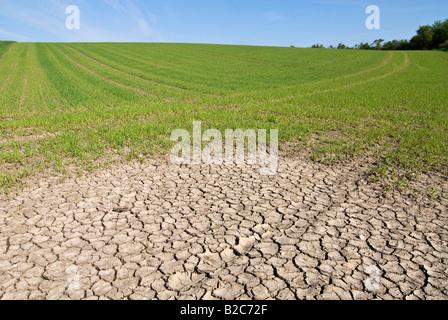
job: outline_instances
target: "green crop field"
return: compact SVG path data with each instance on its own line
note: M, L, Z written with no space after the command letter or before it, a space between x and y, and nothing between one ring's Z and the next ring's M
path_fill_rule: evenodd
M227 128L279 129L280 148L285 156L307 154L312 161L334 162L365 156L377 157L379 161L374 171L380 176L395 168L408 172L431 171L446 173L448 165L448 53L436 51L381 51L312 49L186 44L122 44L92 43L60 44L0 42L0 187L11 186L29 175L56 171L65 172L74 167L81 171L105 165L121 157L142 160L167 154L173 144L169 139L171 132L180 128L192 131L193 120L201 120L203 129L216 128L223 131Z

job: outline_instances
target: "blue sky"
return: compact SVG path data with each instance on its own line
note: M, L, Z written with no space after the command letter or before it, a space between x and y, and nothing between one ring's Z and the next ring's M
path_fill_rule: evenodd
M235 44L306 47L318 42L327 45L336 45L340 42L351 45L361 42L370 42L381 37L386 40L411 38L419 25L431 24L435 21L448 19L448 1L444 0L0 0L0 40L13 40L25 42L174 42ZM368 30L364 24L368 16L365 12L368 5L377 5L381 11L381 30ZM66 25L66 8L70 5L77 5L80 10L80 18L81 26L79 30L67 30Z

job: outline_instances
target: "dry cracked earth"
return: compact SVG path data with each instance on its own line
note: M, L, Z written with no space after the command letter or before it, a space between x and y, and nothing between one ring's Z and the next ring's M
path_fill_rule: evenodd
M278 175L262 177L256 167L218 166L177 167L172 165L151 163L119 165L80 177L59 180L55 178L36 179L23 189L0 195L0 299L7 299L324 299L448 299L448 186L446 180L432 180L442 191L433 202L417 201L396 191L385 195L379 188L365 182L367 167L354 163L350 165L328 167L290 159L281 161Z

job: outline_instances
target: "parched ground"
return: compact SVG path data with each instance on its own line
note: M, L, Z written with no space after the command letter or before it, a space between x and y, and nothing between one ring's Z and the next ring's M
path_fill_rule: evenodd
M369 167L360 162L330 167L290 159L281 161L278 175L261 177L257 167L215 166L194 166L181 168L166 164L134 163L114 166L79 178L31 180L29 186L22 190L0 195L0 299L9 299L277 299L448 299L448 182L438 175L423 175L419 178L429 185L437 186L441 192L433 199L417 200L396 192L386 194L379 188L364 181Z

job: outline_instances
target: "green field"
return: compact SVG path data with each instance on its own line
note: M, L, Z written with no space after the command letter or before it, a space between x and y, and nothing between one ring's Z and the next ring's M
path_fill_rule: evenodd
M353 157L370 155L379 159L375 172L385 174L394 168L412 172L424 170L446 173L448 166L448 53L436 51L381 51L312 49L186 44L109 44L105 43L77 44L12 43L0 42L0 187L11 186L26 176L54 171L65 172L74 166L80 171L93 169L115 160L118 155L131 159L144 159L167 154L172 144L169 140L172 130L180 128L191 130L194 119L203 121L203 129L216 128L224 132L226 128L279 129L280 147L286 157L307 153L313 161L334 162Z

